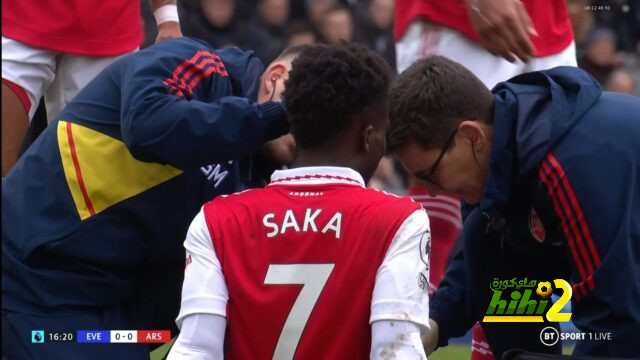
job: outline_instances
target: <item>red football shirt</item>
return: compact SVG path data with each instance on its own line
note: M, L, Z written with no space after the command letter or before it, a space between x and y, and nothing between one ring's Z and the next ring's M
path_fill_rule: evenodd
M421 17L432 22L440 24L457 31L474 40L479 41L479 37L473 28L467 14L466 6L463 0L396 0L394 31L396 40L400 39L413 21ZM572 27L567 12L565 1L561 0L522 0L527 11L539 36L531 38L536 50L536 56L540 57L558 53L566 48L573 39Z
M226 315L228 326L225 349L227 359L265 359L295 356L299 359L360 359L369 357L371 344L372 295L377 273L398 230L409 216L420 209L420 205L407 199L364 188L361 178L325 173L304 175L286 170L295 176L275 178L266 189L254 190L226 197L219 197L202 208L228 291ZM403 318L399 313L397 320L414 320L412 316L405 312ZM414 277L409 283L418 288L419 277ZM416 245L416 255L424 252ZM406 293L413 291L407 286ZM413 264L412 269L421 268Z
M98 1L80 0L66 0L62 1L42 0L32 0L26 1L11 0L2 2L2 35L34 47L64 53L92 56L110 56L122 54L129 52L140 46L142 38L142 32L140 8L140 2L129 0L102 0Z

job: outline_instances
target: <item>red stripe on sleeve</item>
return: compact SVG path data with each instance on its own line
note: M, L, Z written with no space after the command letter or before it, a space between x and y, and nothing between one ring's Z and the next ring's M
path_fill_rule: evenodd
M174 93L179 97L183 97L186 95L184 93L187 87L181 75L187 68L193 66L193 64L200 60L201 57L203 57L204 53L203 51L197 51L192 58L186 60L181 63L174 71L171 76L162 82L169 87L169 93Z
M206 69L207 70L202 70L198 73L196 75L189 84L189 89L192 90L197 86L200 81L214 73L217 73L226 76L226 71L221 70L219 66L218 65L214 63L215 64L211 66Z
M184 61L176 68L171 77L166 80L170 79L175 81L179 81L181 77L180 76L181 73L190 65L198 61L201 56L202 58L203 52L199 51L195 53L193 57L189 59Z
M599 267L601 264L601 260L593 239L588 227L582 210L579 204L572 188L563 169L553 154L549 153L547 157L552 165L558 172L564 188L575 211L579 223L586 240L587 245L595 263L595 267Z
M214 60L209 57L203 56L201 60L197 63L190 67L188 71L181 77L181 81L185 83L187 87L191 88L192 77L194 74L202 72L204 68L211 64L215 64Z
M579 285L575 284L573 284L572 287L572 291L574 296L573 296L576 301L577 301L581 300L582 294L578 291ZM583 287L582 290L584 290ZM581 282L580 284L582 284Z
M564 216L563 221L567 222L571 231L574 235L574 240L584 261L587 272L587 276L593 273L594 267L590 258L583 240L583 236L580 231L578 221L574 215L572 208L563 191L562 180L558 174L553 171L549 164L545 161L542 166L547 168L547 173L552 181L552 184L555 196L559 199L559 203L564 211Z
M585 284L592 291L595 287L593 276L594 271L601 263L600 257L589 230L584 215L573 190L567 178L566 173L553 154L549 153L545 159L541 164L549 178L553 180L553 184L545 183L548 187L551 196L558 205L555 210L560 217L563 223L569 223L572 231L575 235L575 242L579 249L582 256L582 260L586 263L587 271L586 276L582 276L583 281L576 286L578 294L586 295ZM561 208L564 212L558 210L561 203ZM595 264L592 264L592 259ZM552 185L553 189L549 186Z
M193 57L181 63L172 74L173 75L162 82L169 87L169 93L174 93L178 96L183 97L192 95L194 89L200 81L213 73L217 73L226 78L228 75L220 58L215 53L200 50Z
M557 195L554 191L554 187L549 178L551 170L543 160L539 169L539 176L544 185L547 187L548 192L553 204L554 210L561 220L561 227L565 237L567 239L572 256L580 274L581 279L585 279L587 275L583 264L576 247L573 236L567 225L566 217L560 205Z

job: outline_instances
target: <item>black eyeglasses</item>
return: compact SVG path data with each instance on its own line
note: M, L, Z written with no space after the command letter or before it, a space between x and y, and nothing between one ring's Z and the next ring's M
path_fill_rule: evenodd
M447 140L441 152L432 166L430 170L427 174L419 176L421 179L433 184L437 185L433 178L439 164L451 145L455 136L457 132L457 129L452 132L452 133Z

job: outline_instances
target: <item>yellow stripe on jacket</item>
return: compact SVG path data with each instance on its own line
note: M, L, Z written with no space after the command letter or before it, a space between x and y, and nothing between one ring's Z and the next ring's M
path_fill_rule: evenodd
M58 143L66 180L81 220L84 220L122 201L132 197L171 179L181 174L182 171L171 166L156 163L139 161L133 157L123 142L99 132L83 126L65 121L59 121L57 131Z

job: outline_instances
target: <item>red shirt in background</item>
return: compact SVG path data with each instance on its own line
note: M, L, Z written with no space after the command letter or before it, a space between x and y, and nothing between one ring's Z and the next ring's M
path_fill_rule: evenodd
M413 21L420 17L432 22L437 23L457 31L478 42L480 38L473 28L468 16L464 0L396 0L394 33L396 41L400 39ZM559 53L567 47L573 39L572 27L567 12L565 1L555 0L522 0L539 36L531 38L536 50L536 56L541 57Z
M448 195L441 195L433 196L429 195L426 188L422 186L416 186L408 189L407 195L415 201L421 204L429 216L431 236L431 251L429 281L434 290L438 287L444 276L450 254L458 238L462 225L460 206L460 200L456 196Z
M142 39L142 32L140 8L140 2L129 0L65 0L61 1L45 0L32 0L26 1L10 0L2 2L2 36L18 41L33 47L69 54L93 56L112 56L127 53L139 47Z

